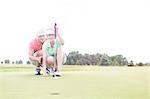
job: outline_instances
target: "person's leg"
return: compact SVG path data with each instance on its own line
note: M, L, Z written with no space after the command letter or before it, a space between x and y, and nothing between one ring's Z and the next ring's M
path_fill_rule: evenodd
M48 56L47 59L46 63L47 67L46 70L47 68L47 73L51 75L53 75L54 70L55 72L56 65L55 58L52 56Z
M39 63L39 65L42 65L42 60L43 62L42 56L43 58L43 54L42 50L38 50L40 51L35 52L35 57L40 57L41 59L41 61L37 63Z
M41 75L40 71L41 71L40 65L39 65L38 61L32 60L30 60L31 64L32 64L36 66L35 71L36 71L35 75Z
M36 61L38 64L39 65L35 65L38 66L36 68L36 72L38 72L34 75L41 75L41 68L39 64L37 61Z
M39 61L35 61L31 62L34 63L32 64L36 66L36 72L38 72L34 75L41 75L40 71L41 73L42 60L42 50L40 50L36 52L32 55L35 57L40 57L41 59L40 63Z
M47 62L45 62L49 65L54 65L54 57L52 56L48 56L47 58Z

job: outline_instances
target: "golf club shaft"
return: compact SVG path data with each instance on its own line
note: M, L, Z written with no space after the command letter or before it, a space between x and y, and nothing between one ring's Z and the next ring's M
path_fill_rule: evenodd
M56 22L54 26L55 36L55 40L56 38L57 34L56 36L57 32L57 26Z
M57 57L56 53L57 55L57 51L54 55L55 60L54 58L54 64L55 66L53 68L53 77L57 76L55 75L55 71L57 63ZM56 37L57 35L56 36L57 32L57 24L55 22L54 27L55 35L55 39L56 41Z

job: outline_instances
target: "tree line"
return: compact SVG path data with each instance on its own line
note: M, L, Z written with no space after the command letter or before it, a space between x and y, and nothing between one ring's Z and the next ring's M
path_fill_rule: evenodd
M80 51L73 51L71 52L67 55L65 66L66 65L88 65L86 66L90 65L95 66L93 65L104 66L146 66L144 65L150 66L150 63L143 63L141 62L134 64L132 60L129 62L128 63L127 58L120 54L121 55L110 56L106 54L102 54L98 53L94 54L87 54L89 53L82 54L78 52ZM23 60L20 59L15 61L11 61L8 59L3 60L5 61L1 61L1 64L23 64L23 62L24 64ZM25 63L26 64L31 64L29 60L28 59Z
M72 51L74 52L70 52L67 57L66 63L64 64L69 65L92 65L107 66L123 66L128 64L127 58L122 55L109 56L106 54L99 54L101 53L93 54L82 54L78 52L80 51Z
M23 64L23 60L19 59L21 60L11 61L10 59L6 59L3 61L1 61L1 64Z
M95 66L93 65L104 66L150 66L150 63L145 63L141 62L137 63L134 63L133 60L132 60L128 62L127 58L120 54L121 55L108 56L110 55L97 53L95 54L87 54L89 53L82 54L78 52L80 51L74 51L70 52L67 56L67 59L65 64L68 65L90 65Z

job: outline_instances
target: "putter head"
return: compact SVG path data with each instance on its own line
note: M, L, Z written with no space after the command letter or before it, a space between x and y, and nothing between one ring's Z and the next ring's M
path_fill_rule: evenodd
M56 77L54 74L52 76L53 78Z
M58 78L55 74L54 72L53 77L53 79L57 79Z

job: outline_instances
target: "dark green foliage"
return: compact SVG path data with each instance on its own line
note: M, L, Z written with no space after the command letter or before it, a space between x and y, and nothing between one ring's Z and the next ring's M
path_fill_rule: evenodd
M132 60L131 60L129 64L127 65L130 67L134 66L134 64Z
M9 59L5 59L4 62L6 64L10 64L10 60Z
M14 60L12 63L13 64L15 64Z
M137 66L143 66L145 65L141 62L137 63Z
M111 66L109 65L117 66L115 65L119 66L123 66L128 64L127 59L121 55L111 56L111 57L106 54L101 54L99 53L95 54L90 54L92 55L85 53L87 54L82 55L84 54L81 54L77 51L72 51L74 52L70 52L67 57L66 65L94 65L107 66Z
M25 63L27 64L31 64L29 60Z
M20 58L20 60L16 60L16 64L23 64L23 62Z

